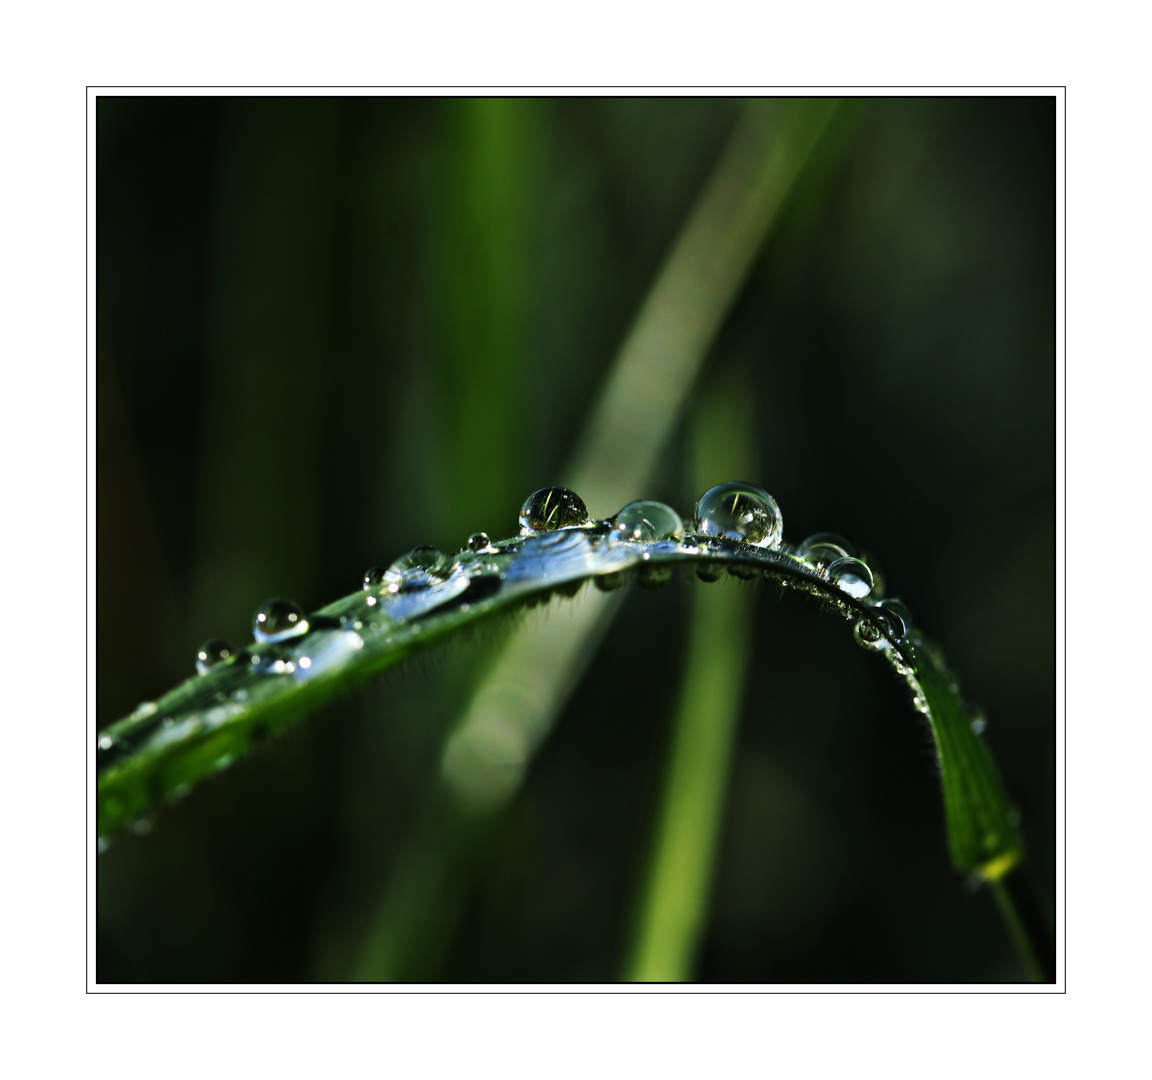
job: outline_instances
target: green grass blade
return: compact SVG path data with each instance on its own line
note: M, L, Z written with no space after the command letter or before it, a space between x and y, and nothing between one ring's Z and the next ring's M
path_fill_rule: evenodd
M637 912L634 934L624 972L625 980L669 982L691 979L697 945L706 917L717 844L734 750L751 646L752 597L742 588L698 590L694 596L684 679L672 727L672 739L651 852ZM755 456L752 448L754 427L749 390L743 378L730 377L713 385L696 411L692 428L693 490L703 490L716 475L748 475Z
M648 876L641 899L636 936L624 976L628 981L673 982L691 978L695 950L706 913L716 845L749 656L751 598L744 590L730 586L700 591L694 599L690 642L686 662L686 674L673 726L673 739Z
M613 543L604 524L504 541L493 554L462 553L445 581L398 593L360 590L310 616L311 632L282 642L258 645L184 683L99 735L98 828L102 836L144 815L165 799L183 794L192 783L227 766L254 744L319 704L416 652L498 613L515 611L558 590L570 590L589 580L645 569L705 566L742 575L757 574L816 596L841 615L857 623L877 616L872 603L851 597L785 549L770 550L690 535L685 542ZM881 641L883 653L908 682L933 728L940 757L951 854L957 869L993 879L1017 864L1022 850L1011 811L990 758L949 675L926 640L914 629L900 642Z

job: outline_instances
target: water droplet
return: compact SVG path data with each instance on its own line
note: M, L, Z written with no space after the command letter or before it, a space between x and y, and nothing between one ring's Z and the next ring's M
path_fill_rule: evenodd
M752 580L757 576L758 572L755 568L732 563L726 565L729 574L741 580Z
M881 600L875 607L885 626L885 633L893 643L897 643L903 639L908 629L912 624L912 617L908 607L898 600Z
M521 536L530 536L537 532L591 524L585 504L575 492L563 487L542 488L530 495L521 508L519 519Z
M197 653L196 670L201 675L207 675L210 669L229 660L236 655L237 651L235 646L223 639L211 639L200 646Z
M864 617L857 621L854 627L854 636L858 644L869 649L880 649L885 645L886 639L884 630L870 617Z
M647 589L655 589L667 584L671 580L672 570L670 566L648 565L641 565L636 569L635 577L638 584Z
M406 587L418 588L446 580L452 570L452 561L435 547L423 545L413 548L410 552L394 561L384 572L380 580L392 594Z
M806 538L797 548L797 555L804 559L806 550L821 545L831 545L843 551L843 557L857 557L858 553L854 545L841 535L831 532L819 532Z
M679 541L685 538L685 528L682 520L675 510L662 502L651 500L640 500L629 503L615 515L610 524L612 539L639 542Z
M877 597L882 596L885 590L886 581L885 576L877 559L869 553L861 551L858 557L869 566L873 579L872 596Z
M782 516L774 499L761 489L742 483L726 483L714 487L705 492L696 504L694 530L697 534L743 541L758 547L773 549L780 545L782 534Z
M498 551L491 542L489 535L484 532L473 533L468 539L467 544L468 550L475 553L490 553Z
M109 840L103 837L99 837L97 841L97 851L98 855L103 854L109 849L110 845Z
M722 567L718 565L710 563L698 564L696 568L696 575L702 581L710 583L716 582L722 577L724 572Z
M387 568L378 566L373 566L367 570L363 576L362 583L362 589L368 590L380 585L384 582L385 576L387 573Z
M305 634L308 630L309 624L302 611L293 601L281 598L274 598L264 603L257 612L254 620L253 633L257 641L269 643L282 641Z
M867 564L858 559L848 557L836 560L827 567L827 575L839 589L855 599L863 599L871 593L873 586L873 578Z
M813 537L803 542L797 550L797 555L809 567L818 571L824 571L834 562L850 556L848 550L840 545L825 541L812 542ZM831 534L816 534L823 536Z
M972 730L978 735L983 734L987 727L987 723L985 715L982 709L965 702L964 708Z
M154 818L150 816L143 816L134 820L131 825L132 832L138 836L143 836L147 835L152 831L154 824Z
M605 592L610 592L620 588L625 584L626 575L622 570L610 573L601 575L594 577L594 583L599 590Z
M98 740L98 750L106 752L112 750L116 745L117 741L114 735L108 734L102 734Z
M152 715L156 713L158 708L157 704L153 701L145 701L138 704L136 708L131 715L131 719L141 719Z
M247 690L241 688L234 691L232 695L232 700L235 702L240 703L247 700L248 696Z

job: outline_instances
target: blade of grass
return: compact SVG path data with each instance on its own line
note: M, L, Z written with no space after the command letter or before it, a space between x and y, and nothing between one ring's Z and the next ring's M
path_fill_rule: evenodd
M751 648L752 597L731 582L694 592L691 633L652 849L639 905L634 935L623 976L627 981L672 982L690 979L700 933L705 919L719 832ZM755 457L749 447L752 434L751 397L741 382L734 380L716 386L697 412L694 434L694 490L706 489L710 477L747 475Z

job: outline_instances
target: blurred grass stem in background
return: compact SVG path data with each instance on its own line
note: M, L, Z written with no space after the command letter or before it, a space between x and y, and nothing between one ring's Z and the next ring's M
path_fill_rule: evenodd
M838 103L826 101L758 102L751 103L686 222L624 342L564 477L596 517L610 515L640 492L675 426L711 343L796 178L829 125ZM586 592L544 626L515 634L479 687L444 751L442 773L446 792L432 796L434 802L446 796L461 807L462 816L495 814L515 794L533 753L547 734L621 600ZM367 937L356 977L367 981L432 977L436 974L415 960L431 940L451 933L451 918L417 932L408 926L409 911L431 912L447 886L445 846L456 849L463 828L444 827L441 812L429 809L400 864L426 867L425 875L406 875L402 896L398 886L389 886ZM414 853L431 847L439 853L416 858Z
M706 918L716 853L751 651L751 595L735 581L722 579L717 585L693 589L690 636L651 854L637 913L632 949L623 977L640 982L690 981L699 939ZM744 380L730 378L714 386L693 417L693 491L704 491L716 476L747 476L756 458L750 447L753 434L752 400Z

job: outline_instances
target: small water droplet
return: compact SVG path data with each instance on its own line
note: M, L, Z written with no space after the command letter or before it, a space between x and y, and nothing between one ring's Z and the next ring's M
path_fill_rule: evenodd
M809 567L818 571L824 571L833 563L843 558L850 557L847 549L837 544L825 541L812 542L814 538L808 538L799 547L796 554Z
M537 490L524 503L519 514L520 532L522 536L529 536L539 532L591 524L585 504L575 492L563 487L551 487Z
M131 719L141 719L152 715L157 712L158 708L157 704L153 701L144 701L139 703L131 715Z
M987 723L985 715L982 709L969 703L965 703L964 708L972 730L978 735L983 734L987 727Z
M196 670L201 675L206 675L212 668L233 658L237 652L236 647L224 639L211 639L200 646L196 660Z
M305 634L309 628L308 622L299 606L289 599L275 598L265 602L257 612L254 619L253 634L257 641L269 643L282 641Z
M884 647L886 640L885 633L877 623L870 617L864 617L857 621L854 627L854 636L858 644L866 648L875 650Z
M419 588L446 580L451 572L452 564L451 560L436 548L428 545L421 545L395 560L384 572L380 580L392 594L401 591L406 587Z
M696 575L702 581L710 583L718 581L723 575L724 571L722 567L718 565L710 563L705 563L696 565Z
M98 749L102 751L109 751L116 746L116 737L110 734L102 734L98 740Z
M131 825L132 832L138 836L143 836L147 835L152 831L154 824L154 818L150 816L143 816L134 820Z
M885 626L885 631L892 643L897 643L903 639L912 623L912 617L908 608L900 600L880 600L876 608Z
M635 574L636 582L646 589L655 589L665 585L672 579L672 568L668 566L652 565L645 564L638 567Z
M885 590L886 578L877 559L869 553L861 551L858 557L869 566L873 579L872 596L877 597L882 596Z
M248 697L248 693L247 690L241 688L234 691L232 695L232 701L239 703L246 701Z
M597 576L593 579L596 587L601 591L606 592L610 592L620 588L625 584L626 576L625 572L621 571L614 572Z
M741 580L747 581L752 580L758 575L758 570L754 568L733 563L727 564L727 572L731 575Z
M492 553L497 550L491 542L489 535L485 532L480 532L472 534L468 539L467 544L468 550L474 553Z
M829 545L839 548L843 553L845 557L857 557L858 553L854 545L848 540L839 534L831 532L819 532L806 538L797 548L797 555L803 558L807 549L821 545Z
M745 483L725 483L709 489L696 503L694 529L697 534L743 541L758 547L772 549L779 546L782 536L782 516L774 499L761 489Z
M682 519L670 506L656 500L640 500L629 503L615 515L610 524L610 539L640 542L681 541L685 536L685 529Z
M872 574L867 565L860 560L848 557L836 560L827 567L827 575L839 589L855 599L863 599L871 593L873 586Z
M371 589L383 583L387 572L387 568L378 566L373 566L367 570L363 576L362 583L362 587L365 591Z

